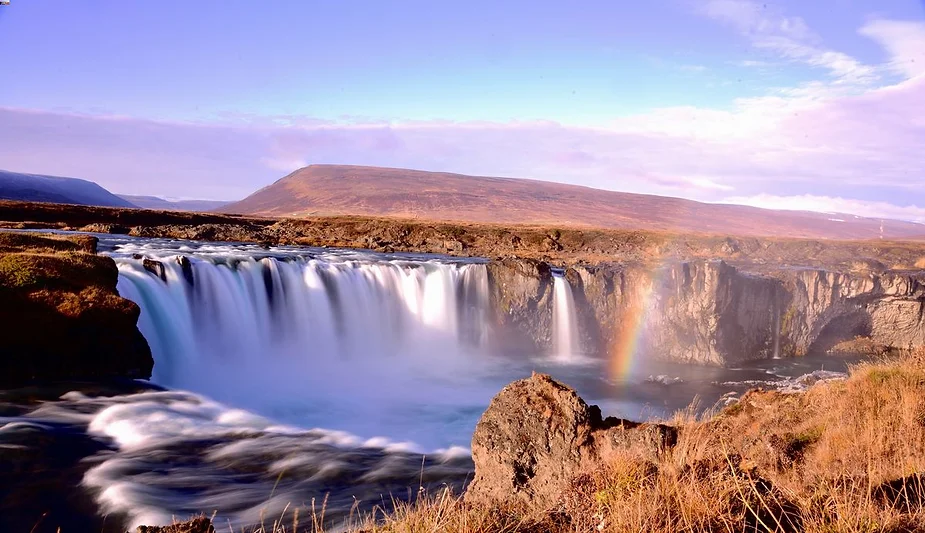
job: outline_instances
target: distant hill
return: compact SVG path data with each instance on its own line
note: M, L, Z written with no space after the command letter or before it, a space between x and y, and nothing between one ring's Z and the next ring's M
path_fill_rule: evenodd
M148 196L128 195L120 194L119 197L137 206L145 209L164 210L180 211L203 212L217 209L228 204L230 202L223 201L201 200L178 200L176 201L168 200L155 196Z
M220 212L254 215L295 217L345 214L389 216L408 218L512 224L539 224L552 226L579 225L599 227L699 232L721 234L850 239L869 239L881 236L881 220L851 215L769 210L746 206L702 203L678 198L616 192L536 180L486 177L390 168L329 165L313 165L296 171L242 200L219 208ZM925 225L889 220L884 222L883 236L887 238L921 237L925 233Z
M117 196L93 182L81 179L20 173L0 170L0 199L37 202L56 203L130 208L136 206L131 203Z

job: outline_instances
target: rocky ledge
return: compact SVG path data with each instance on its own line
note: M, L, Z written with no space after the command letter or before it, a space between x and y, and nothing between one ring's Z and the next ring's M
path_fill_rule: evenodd
M148 378L154 363L148 344L137 328L140 309L136 304L119 296L116 289L118 270L113 260L96 254L96 238L86 236L62 236L0 232L0 323L7 334L0 336L0 385L17 386L32 381L75 380L117 377Z
M694 364L729 365L748 360L863 349L881 353L911 350L925 345L925 269L870 269L794 267L747 264L734 265L721 260L693 260L658 263L609 263L572 265L565 270L574 298L583 352L618 356L621 348L632 344L649 357ZM539 349L550 348L553 311L553 271L548 263L527 259L492 261L488 272L496 320L504 337L531 342Z

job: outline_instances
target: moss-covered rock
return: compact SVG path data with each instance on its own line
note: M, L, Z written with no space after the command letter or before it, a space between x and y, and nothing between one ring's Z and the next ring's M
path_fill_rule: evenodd
M0 233L0 324L4 333L0 336L0 386L20 385L27 382L122 377L149 378L153 363L149 347L136 326L140 310L136 304L119 296L116 287L119 272L110 258L95 255L96 238L83 236L66 237L32 234Z

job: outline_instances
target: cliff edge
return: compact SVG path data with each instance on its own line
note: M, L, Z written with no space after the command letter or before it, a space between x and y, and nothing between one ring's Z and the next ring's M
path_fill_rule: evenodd
M136 304L119 296L116 287L118 271L113 259L96 255L96 238L87 236L57 236L20 233L0 233L0 321L4 333L0 338L0 386L15 386L34 381L79 380L117 377L148 378L154 363L149 347L136 325L141 311Z

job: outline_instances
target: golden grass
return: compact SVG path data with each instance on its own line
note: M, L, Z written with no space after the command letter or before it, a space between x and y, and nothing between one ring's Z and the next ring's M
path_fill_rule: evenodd
M365 515L353 512L346 521L332 528L326 523L324 501L305 510L257 529L255 533L438 533L580 533L584 532L643 533L741 533L797 532L814 533L878 533L925 532L925 349L897 358L853 366L847 380L818 384L805 393L791 394L757 390L746 394L738 404L697 418L691 409L678 414L672 422L679 428L679 442L655 461L644 461L628 453L609 457L595 470L576 477L563 492L558 508L528 511L471 505L445 488L432 495L422 491L410 502L393 500L391 513L378 508Z
M477 507L446 491L421 495L411 503L393 502L395 509L390 514L377 510L366 516L354 516L338 529L352 532L549 533L608 532L668 533L749 532L866 533L925 532L925 349L902 358L862 364L853 367L847 380L818 384L804 394L787 394L760 390L747 393L737 405L698 419L689 412L679 414L674 421L680 430L678 444L651 463L628 454L609 457L595 470L577 477L564 492L560 507L523 514L510 509ZM277 524L261 529L261 533L325 532L316 509L306 524Z

